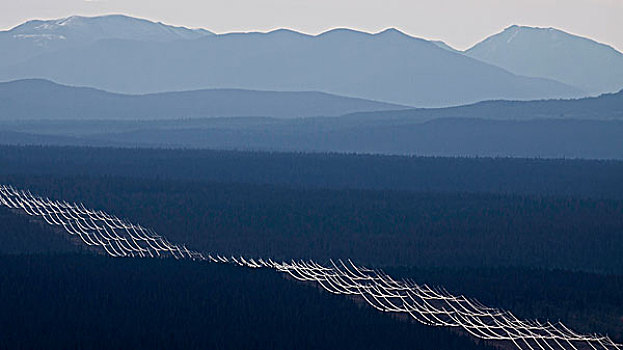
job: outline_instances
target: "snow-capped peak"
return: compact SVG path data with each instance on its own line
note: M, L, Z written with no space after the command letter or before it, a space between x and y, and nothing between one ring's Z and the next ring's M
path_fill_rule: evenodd
M191 29L184 27L177 27L123 15L107 15L94 17L74 16L49 20L32 20L24 23L10 30L14 38L36 38L40 39L61 38L70 40L91 41L106 39L119 39L153 41L166 41L197 38L213 34L205 29Z

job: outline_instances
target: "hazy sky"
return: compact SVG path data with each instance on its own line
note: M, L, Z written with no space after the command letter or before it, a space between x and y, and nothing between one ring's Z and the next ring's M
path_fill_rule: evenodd
M203 27L218 33L233 31L264 31L281 27L289 28L309 33L318 33L334 27L346 27L369 31L377 31L389 27L395 27L412 35L432 39L440 39L459 49L463 49L512 24L548 27L554 27L603 42L623 51L623 0L389 0L159 0L0 0L0 29L7 29L30 19L42 19L66 17L73 14L92 15L119 13L190 27Z

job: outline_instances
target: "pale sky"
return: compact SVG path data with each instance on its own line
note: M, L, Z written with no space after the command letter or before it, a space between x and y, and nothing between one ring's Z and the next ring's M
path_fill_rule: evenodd
M205 28L218 33L237 31L266 31L277 28L288 28L307 33L314 34L336 27L346 27L371 32L376 32L388 27L395 27L411 35L424 38L442 40L458 49L464 49L512 24L546 27L554 27L608 44L623 52L623 0L384 0L380 1L374 0L0 0L0 29L8 29L29 19L48 19L65 17L71 15L96 15L117 13L159 21L169 24Z

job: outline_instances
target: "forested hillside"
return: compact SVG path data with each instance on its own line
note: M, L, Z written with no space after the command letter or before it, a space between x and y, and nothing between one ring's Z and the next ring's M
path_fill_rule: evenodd
M104 146L134 148L155 148L301 152L329 152L374 154L460 157L501 157L595 159L623 159L623 120L579 120L562 118L525 120L496 120L476 118L443 118L424 121L410 118L384 120L382 112L377 119L361 120L354 118L308 118L289 120L270 118L235 118L196 120L176 120L125 122L117 121L23 121L0 123L0 144L11 145Z
M616 340L622 339L623 325L620 321L623 294L623 280L618 276L593 274L556 270L503 267L485 267L475 268L464 266L427 268L417 267L385 267L385 271L398 278L405 277L411 278L420 283L445 286L456 295L461 294L477 298L487 304L506 308L522 318L561 320L576 329L586 333L597 331L611 335ZM139 271L145 266L156 266L151 271L156 275L161 266L171 266L172 262L142 262L146 260L113 260L74 256L31 256L4 258L0 257L0 263L8 272L7 281L0 290L11 291L19 287L21 282L30 284L32 294L51 293L58 288L50 279L64 284L64 288L75 285L75 279L86 280L79 274L93 270L92 275L99 275L99 269L107 269L106 278L95 283L90 281L86 291L81 288L71 289L70 295L83 302L101 298L99 293L108 293L109 289L101 288L100 283L106 283L110 274L127 272L132 269L131 273L145 273ZM12 253L31 254L38 251L50 251L62 238L67 246L73 237L62 231L46 230L42 222L23 219L29 217L12 212L13 220L7 214L0 227L0 238L13 235L24 239L24 245L12 247ZM188 322L199 315L192 314L180 317L180 322ZM74 251L81 251L82 242L74 238ZM225 265L202 265L202 268L227 269ZM82 315L80 305L68 308ZM40 233L38 241L30 240L32 233ZM145 337L138 331L132 341ZM127 326L122 333L122 338L126 337L125 332L131 330L132 326ZM28 318L30 308L26 307L22 315ZM258 308L266 304L261 300L257 300ZM42 263L52 259L52 267ZM100 307L116 307L105 302ZM63 265L62 271L57 271L59 263ZM138 282L133 282L130 288L136 288ZM123 262L122 267L111 265ZM240 267L229 270L236 273ZM188 273L186 268L178 273ZM46 285L42 290L38 289L40 285ZM114 289L112 297L118 297ZM82 295L91 291L94 295ZM44 275L49 279L39 280ZM180 262L184 266L191 266L186 263ZM14 307L21 307L18 302ZM15 279L12 273L18 274ZM133 261L139 261L134 266Z
M374 265L439 266L444 267L521 266L619 273L623 273L623 257L620 253L623 241L622 201L473 194L417 194L382 191L289 189L269 186L167 181L143 179L23 177L10 183L50 197L82 202L89 207L102 209L154 229L175 242L184 243L201 251L281 258L351 258Z
M4 206L0 206L0 255L9 254L57 253L82 252L88 251L80 245L74 244L80 242L72 242L63 230L53 229L44 223L24 215L19 215L14 211L10 210Z
M464 267L452 268L437 268L429 269L413 267L407 268L387 268L388 273L397 276L412 278L419 282L443 286L451 292L474 296L488 305L496 305L512 311L523 318L556 321L562 320L573 328L586 333L597 331L609 335L620 343L623 339L623 279L621 275L603 275L564 270L513 268L480 268L472 269Z
M58 349L82 348L97 349L126 348L247 349L317 349L320 343L324 347L344 349L437 349L441 350L488 349L467 338L458 336L450 331L397 320L368 308L363 308L345 298L321 293L316 289L293 283L271 271L263 270L246 270L230 266L169 260L113 259L102 257L80 255L0 256L0 310L0 349L28 349L35 348Z
M269 184L311 188L406 190L411 191L528 194L623 199L623 161L519 159L503 158L457 158L330 154L277 153L190 150L121 149L107 148L49 147L24 147L0 146L0 174L18 179L24 175L109 176L239 183Z
M330 258L351 258L361 264L384 268L394 276L414 278L417 282L444 285L455 293L476 297L489 305L509 308L521 317L560 320L583 332L606 332L619 341L623 333L621 293L623 212L620 161L430 158L351 155L80 148L2 147L0 154L0 182L57 199L80 202L93 209L100 209L153 229L172 241L205 252L283 259L310 258L323 262ZM198 312L203 306L228 320L216 327L227 337L232 336L235 322L243 322L248 333L266 322L285 326L265 332L276 341L274 348L289 348L291 337L278 338L276 329L292 329L293 335L303 328L290 328L307 319L289 309L297 296L280 295L281 286L263 273L251 290L260 290L287 304L283 310L244 294L232 294L252 304L239 306L246 311L213 307L208 297L225 304L228 284L207 278L198 296L190 286L182 296L173 293L186 277L204 273L219 275L211 266L186 267L163 261L110 260L93 257L59 257L48 265L49 256L1 258L11 284L0 283L0 294L24 296L23 302L38 306L35 299L46 300L48 291L79 320L94 308L103 316L91 325L98 332L86 332L78 338L58 338L58 349L92 343L94 334L113 334L107 326L116 315L133 321L123 325L129 330L144 321L125 315L126 309L144 310L152 329L165 329L177 322L190 330L153 338L164 344L182 344L192 348L223 344L266 347L266 338L243 337L256 343L238 343L214 336L196 335L201 326L211 326L215 319ZM18 254L84 252L65 239L70 237L22 214L3 208L0 212L0 253ZM33 308L25 313L2 321L9 325L30 322L34 333L58 312L55 308L33 322ZM314 301L306 327L347 322L314 316L332 307L331 301ZM139 293L131 297L112 287L101 287L95 276L119 269L132 271L129 278L107 275L100 282L131 287ZM435 349L456 348L454 337L429 335ZM70 306L55 292L58 281L72 287L66 299L82 301ZM255 310L271 310L276 320L239 316ZM146 337L141 329L113 341L133 343ZM343 339L335 340L328 326L314 331L341 348ZM190 310L188 305L202 305L183 315L167 310L181 304L181 310ZM384 346L361 335L361 342L377 348ZM81 328L68 321L52 329ZM362 327L369 327L385 327L371 321ZM305 348L308 337L296 335ZM171 313L175 316L169 321L158 316ZM51 341L46 331L41 331L43 341ZM28 336L27 329L12 334ZM6 298L7 304L24 305ZM161 305L147 312L147 305ZM10 345L19 338L6 338ZM155 275L163 265L163 276ZM399 349L402 343L390 343Z

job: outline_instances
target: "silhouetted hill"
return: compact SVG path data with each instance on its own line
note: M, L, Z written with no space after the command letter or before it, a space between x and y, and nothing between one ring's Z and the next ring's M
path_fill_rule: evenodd
M579 88L592 94L617 91L623 88L623 54L609 46L553 28L535 28L515 25L507 28L502 32L488 38L466 51L467 55L485 62L493 64L520 75L553 79Z
M280 118L288 118L318 116L334 116L360 111L393 110L407 107L355 98L342 97L318 92L282 92L229 89L203 90L140 95L120 95L90 88L70 87L44 80L32 79L0 83L0 120L49 119L125 119L140 120L245 116L270 116Z
M77 47L61 49L0 66L0 80L11 80L36 77L53 80L64 84L94 87L116 92L141 93L210 88L237 88L286 91L318 91L414 106L448 106L501 98L525 100L539 98L571 97L583 95L578 89L552 80L521 77L500 68L442 48L432 42L412 37L394 29L372 34L343 29L336 29L314 36L287 30L278 30L267 33L235 33L219 35L206 35L194 40L180 40L161 42L138 40L105 39ZM12 49L4 45L0 45L3 51Z
M137 147L195 148L319 152L342 152L448 156L478 156L623 159L623 122L620 102L622 93L575 101L489 102L470 106L442 109L423 109L353 114L336 118L277 119L273 118L224 118L181 120L135 121L8 121L0 123L0 143L9 144L73 145L99 145Z
M358 113L344 117L349 119L386 120L401 120L405 122L420 122L428 120L444 118L474 118L504 120L553 119L614 120L623 119L623 90L616 93L604 94L597 97L590 97L578 99L519 101L486 101L468 105L444 108L426 109L410 109L406 110L368 113Z

